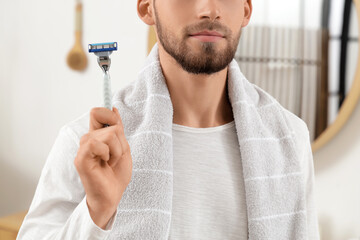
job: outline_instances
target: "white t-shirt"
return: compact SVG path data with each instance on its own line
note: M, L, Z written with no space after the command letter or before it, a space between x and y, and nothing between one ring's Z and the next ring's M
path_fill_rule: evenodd
M224 125L215 127L205 128L196 128L174 124L173 122L173 149L174 157L173 161L174 171L174 190L172 216L169 240L196 239L198 240L203 239L209 240L216 239L248 239L246 203L241 159L239 145L234 121Z
M175 142L174 146L174 188L173 219L171 230L170 239L247 239L247 224L242 173L238 142L234 122L219 127L200 129L194 129L187 127L174 125L173 137ZM111 233L116 217L117 212L113 215L104 231L95 224L90 216L86 201L86 195L73 162L78 150L78 141L70 127L66 125L60 131L44 165L31 205L17 236L18 240L41 239L106 239ZM80 131L88 121L85 117L72 127Z

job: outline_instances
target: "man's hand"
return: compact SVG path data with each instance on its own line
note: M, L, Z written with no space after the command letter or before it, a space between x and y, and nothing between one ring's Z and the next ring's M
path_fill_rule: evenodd
M125 137L121 118L117 109L113 106L113 111L103 107L98 107L91 110L90 115L89 132L81 137L80 144L74 164L78 172L86 193L87 199L87 203L91 217L96 225L104 229L112 216L115 212L125 190L131 180L132 170L132 160L129 145ZM110 125L107 127L102 127L106 124Z

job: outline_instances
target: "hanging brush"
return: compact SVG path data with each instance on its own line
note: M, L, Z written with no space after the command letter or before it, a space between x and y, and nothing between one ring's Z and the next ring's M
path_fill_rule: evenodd
M67 63L70 68L74 70L81 71L83 71L87 66L87 58L83 49L82 44L82 16L83 6L80 0L76 0L75 29L75 43L71 50L70 51L67 56Z

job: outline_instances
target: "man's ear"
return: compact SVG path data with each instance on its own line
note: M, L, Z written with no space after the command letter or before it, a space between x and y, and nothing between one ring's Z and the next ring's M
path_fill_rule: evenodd
M138 15L142 21L148 25L153 25L155 24L153 10L153 0L138 0L137 3L137 11Z
M252 12L252 0L243 0L245 1L244 6L244 21L243 19L242 27L243 27L247 26L250 21L251 16Z

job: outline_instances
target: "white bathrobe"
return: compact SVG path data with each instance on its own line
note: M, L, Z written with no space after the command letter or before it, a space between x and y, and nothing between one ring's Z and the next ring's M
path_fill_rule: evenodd
M99 228L91 221L85 201L86 196L79 177L73 165L81 136L89 131L89 112L64 126L44 166L33 201L19 233L20 239L168 239L171 220L173 188L173 155L172 136L173 108L167 85L160 66L157 44L155 45L138 75L137 79L113 95L112 103L119 111L123 122L125 135L130 145L133 163L133 173L131 181L125 191L114 216L105 231ZM229 65L228 76L228 95L232 106L242 162L245 187L249 239L254 240L272 239L279 240L319 239L317 212L314 199L314 175L313 160L308 129L304 121L281 106L274 98L257 86L249 82L241 72L237 63L234 59Z

